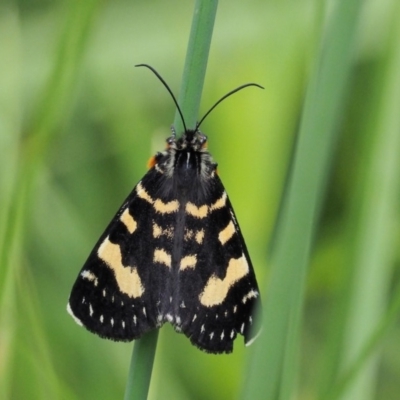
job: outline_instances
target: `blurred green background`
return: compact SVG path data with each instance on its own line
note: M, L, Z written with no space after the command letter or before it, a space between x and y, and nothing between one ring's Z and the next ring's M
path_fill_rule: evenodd
M77 326L65 310L71 287L94 244L131 189L145 173L147 159L164 146L175 111L171 98L151 72L133 66L145 62L157 69L178 96L194 3L178 1L128 2L130 1L4 1L0 5L0 253L0 399L122 399L133 345L102 340ZM268 254L301 115L305 90L325 21L329 18L330 3L306 0L277 2L229 0L219 3L202 101L202 114L226 92L246 82L257 82L265 87L265 91L249 88L225 101L205 121L201 130L209 136L209 149L219 165L219 172L233 204L260 282L268 281ZM376 326L390 305L399 275L399 239L398 170L391 171L393 182L392 206L384 243L378 243L386 261L369 277L355 268L356 231L367 199L373 207L377 190L366 183L365 174L380 143L380 130L390 98L390 69L396 62L394 49L400 46L400 37L392 32L396 1L369 1L364 4L345 107L337 126L340 132L338 146L331 151L333 160L317 229L308 278L300 358L298 400L317 399L324 383L324 368L340 369L348 362L357 339L348 320L360 317L360 331L365 320L352 307L358 307L354 292L373 299L363 310ZM160 332L150 392L151 399L237 399L247 361L241 337L236 341L233 355L211 356L191 346L185 336L176 334L168 324ZM397 399L400 392L400 328L398 323L387 328L368 368L365 399ZM382 168L382 177L389 173Z

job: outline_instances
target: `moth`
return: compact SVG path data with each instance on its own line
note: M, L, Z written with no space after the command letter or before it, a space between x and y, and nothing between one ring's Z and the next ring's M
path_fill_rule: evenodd
M207 137L199 129L206 116L225 98L247 86L262 86L252 83L242 85L221 98L203 117L194 129L187 129L181 110L173 93L161 76L148 64L139 64L150 69L160 80L172 96L183 123L184 132L178 139L173 127L171 136L166 140L166 150L152 157L149 170L128 196L94 247L82 269L72 289L67 309L78 324L101 337L118 341L129 341L140 338L143 334L168 322L172 324L176 331L184 333L196 347L210 353L230 353L233 349L233 342L238 334L243 335L247 345L251 343L257 333L252 330L255 308L259 301L259 291L253 267L232 206L217 172L217 166L207 149Z

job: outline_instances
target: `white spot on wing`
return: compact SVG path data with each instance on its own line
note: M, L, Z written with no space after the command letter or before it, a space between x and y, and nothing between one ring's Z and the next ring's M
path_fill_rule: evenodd
M147 308L143 307L143 313L145 317L147 317L146 313L146 309Z
M81 272L81 274L82 278L90 281L94 283L95 286L99 285L98 284L98 279L94 273L88 270L85 270Z
M110 322L113 327L114 325L114 320L115 319L111 318Z
M104 321L104 317L102 314L100 317L100 322L103 323Z
M67 311L78 325L83 326L83 324L80 319L77 318L74 314L71 308L69 302L67 305Z
M232 329L230 336L230 337L232 340L235 334L235 331L233 330Z
M257 298L258 296L258 292L254 290L252 290L248 292L242 299L242 303L244 304L249 300L253 298Z
M250 346L260 335L262 331L262 329L260 329L258 333L246 343L245 342L245 346Z
M133 318L134 325L137 325L137 318L135 314Z
M214 332L211 332L209 336L210 338L211 341L214 335Z
M222 342L223 339L224 337L224 330L223 330L220 337Z
M192 321L193 322L196 320L197 316L197 314L194 314Z
M90 316L92 316L94 311L93 312L93 308L91 304L89 304L89 312Z
M204 323L201 327L201 332L202 334L205 330Z
M243 334L245 325L243 322L240 329L240 333Z

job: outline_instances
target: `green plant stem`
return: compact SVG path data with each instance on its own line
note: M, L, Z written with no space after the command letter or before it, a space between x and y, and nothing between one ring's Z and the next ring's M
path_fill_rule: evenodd
M317 64L308 86L298 140L286 193L283 203L282 216L277 231L274 250L272 256L272 269L269 279L268 294L264 304L263 320L265 329L253 352L243 398L271 400L276 399L286 400L294 396L297 370L298 343L300 334L301 320L305 283L311 247L330 161L336 140L336 124L342 108L346 85L351 68L353 46L361 2L360 0L340 0L335 4L317 60Z
M190 36L188 44L187 53L179 97L178 101L184 116L186 124L188 128L194 128L197 120L208 59L209 51L217 9L218 4L218 0L197 0L195 4ZM174 125L178 133L182 132L183 126L179 114L175 114Z
M400 49L399 45L400 29L397 18L400 8L397 2L391 22L389 52L388 62L378 72L381 91L378 102L374 102L374 107L367 119L367 127L373 131L372 135L366 132L365 138L372 136L368 150L362 160L362 170L358 179L353 216L350 221L355 227L354 239L349 241L351 248L351 260L353 275L351 281L351 300L344 332L344 342L341 346L342 350L342 362L339 366L342 373L337 380L322 388L320 399L370 399L375 398L378 362L377 356L378 344L399 313L400 301L399 284L393 302L387 312L382 316L387 303L394 263L394 230L393 221L397 213L398 203L400 160L398 156L400 149L400 117L398 111L400 100Z
M187 127L194 127L197 119L208 58L218 1L216 0L197 0L195 5L190 36L188 46L183 74L179 99L179 104L183 113ZM157 331L153 331L135 342L127 383L124 400L136 399L135 400L147 399L158 336ZM174 126L179 134L183 129L183 125L179 113L176 111Z

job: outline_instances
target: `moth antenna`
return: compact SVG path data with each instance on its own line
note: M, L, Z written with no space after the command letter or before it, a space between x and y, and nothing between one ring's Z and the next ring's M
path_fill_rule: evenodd
M139 65L135 65L135 67L145 67L151 70L163 84L170 94L177 108L181 118L184 127L185 133L187 130L183 114L177 101L172 91L166 82L154 68L147 64L137 64Z
M254 86L263 89L265 88L260 85L255 83L248 83L240 86L235 89L234 89L226 94L213 105L205 114L196 125L195 131L197 131L202 123L205 119L218 104L219 104L225 99L231 95L245 88L250 86Z

